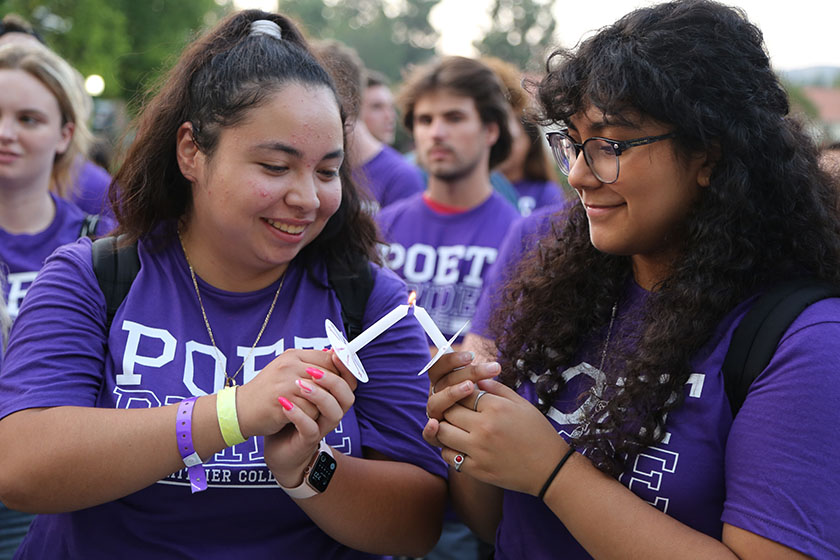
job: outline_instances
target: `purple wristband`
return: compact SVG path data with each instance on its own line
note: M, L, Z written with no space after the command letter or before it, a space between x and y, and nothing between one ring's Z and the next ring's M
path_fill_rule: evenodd
M197 397L191 397L180 402L177 413L176 424L176 433L178 448L181 456L188 471L188 475L191 485L192 493L206 490L207 486L206 474L200 458L194 448L192 437L192 419L193 407Z

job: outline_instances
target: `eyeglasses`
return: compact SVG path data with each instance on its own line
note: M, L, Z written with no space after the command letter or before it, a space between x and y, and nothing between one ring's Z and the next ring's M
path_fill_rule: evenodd
M611 184L617 181L619 174L619 156L628 149L657 142L675 136L674 132L661 135L622 141L599 137L590 137L582 143L577 143L568 135L567 131L554 131L545 134L555 159L560 169L565 175L569 174L576 161L577 157L582 151L588 166L599 181L606 184Z

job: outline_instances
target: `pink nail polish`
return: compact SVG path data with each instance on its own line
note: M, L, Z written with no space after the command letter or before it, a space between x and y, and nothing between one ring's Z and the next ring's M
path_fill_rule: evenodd
M278 397L278 402L282 405L284 409L288 411L293 410L294 406L289 400L282 396Z
M305 372L315 379L320 379L324 376L324 372L317 368L312 367L308 367Z
M311 393L313 389L304 381L300 379L298 379L297 381L296 379L296 384L306 393Z

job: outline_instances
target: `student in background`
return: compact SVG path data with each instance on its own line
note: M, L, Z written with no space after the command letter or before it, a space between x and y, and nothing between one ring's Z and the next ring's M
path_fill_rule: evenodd
M84 156L77 156L73 163L70 178L65 183L52 185L53 191L60 196L68 199L89 214L102 215L109 215L107 200L107 192L111 177L106 166L100 166L93 162L89 153ZM15 14L7 14L0 22L0 45L14 43L45 44L44 40L28 22ZM77 97L82 104L79 108L79 120L88 123L94 104L84 86L84 79L79 72L73 69L74 87L78 89Z
M424 191L424 182L420 170L392 147L378 140L369 130L364 119L360 118L360 111L365 103L362 91L365 69L363 63L354 49L334 40L316 42L316 51L336 81L350 122L348 140L348 156L352 165L354 179L360 187L368 191L373 198L372 213L397 201Z
M533 103L531 96L522 86L523 74L513 65L494 57L486 57L481 60L494 71L506 88L510 105L510 127L513 140L510 155L496 167L512 185L518 196L517 205L522 216L527 216L536 209L560 204L563 200L563 193L558 181L555 165L550 155L541 127L532 119Z
M476 60L460 57L448 57L416 69L408 78L398 96L407 129L412 132L418 157L428 173L428 184L425 192L400 201L382 210L377 218L387 245L384 249L386 265L396 271L417 294L417 303L427 310L448 339L472 318L488 269L496 259L499 247L509 226L519 217L515 208L493 189L489 177L490 169L508 156L511 140L508 124L508 106L501 83L487 66ZM483 546L452 514L445 525L441 541L429 558L477 558Z
M383 73L367 68L364 77L365 82L362 95L360 114L360 118L374 138L385 145L393 145L395 138L397 117L393 94L390 89L390 85Z

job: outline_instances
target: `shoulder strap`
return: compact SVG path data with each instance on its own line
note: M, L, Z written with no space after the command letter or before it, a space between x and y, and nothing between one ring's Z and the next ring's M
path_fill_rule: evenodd
M97 214L86 214L81 227L79 235L79 238L86 237L93 239L96 234L97 227L101 217Z
M374 280L370 267L370 262L365 258L360 258L349 267L332 262L328 263L328 280L330 285L336 293L342 308L342 319L348 339L351 340L363 331L363 319L368 300L373 288Z
M831 297L840 297L840 287L805 279L780 284L759 297L734 331L722 368L726 393L729 399L731 409L734 418L745 399L751 384L764 369L772 358L783 335L792 323L805 308L820 300Z
M109 236L94 240L92 247L92 253L93 269L106 302L106 331L109 330L116 312L129 292L131 285L140 269L140 263L136 243L119 247L117 237Z

